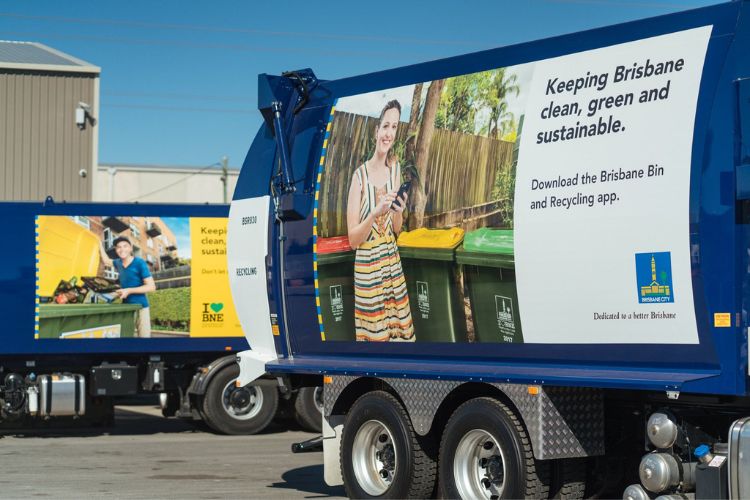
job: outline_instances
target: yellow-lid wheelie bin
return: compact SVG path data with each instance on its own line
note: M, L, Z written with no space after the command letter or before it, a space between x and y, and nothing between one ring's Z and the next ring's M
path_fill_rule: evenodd
M463 238L463 230L459 228L441 229L421 228L413 231L400 233L398 240L399 252L406 281L415 333L416 342L466 342L466 322L464 308L459 289L459 278L455 258L455 250Z
M456 260L462 267L470 300L475 342L486 342L523 343L523 338L519 313L515 274L513 235L513 229L482 228L466 234L462 247L456 251Z

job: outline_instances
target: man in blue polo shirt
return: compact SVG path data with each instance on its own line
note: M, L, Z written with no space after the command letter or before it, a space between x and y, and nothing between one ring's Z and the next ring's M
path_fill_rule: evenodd
M125 303L142 305L136 320L136 336L143 338L151 337L150 309L146 294L156 290L155 283L147 264L144 260L133 255L133 248L128 238L120 236L114 240L113 245L119 258L110 260L102 246L100 254L105 266L112 266L118 273L121 288L115 292Z

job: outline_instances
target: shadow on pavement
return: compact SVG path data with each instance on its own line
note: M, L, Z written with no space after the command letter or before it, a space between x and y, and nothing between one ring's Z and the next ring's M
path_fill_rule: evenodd
M68 418L45 421L35 419L22 426L13 426L13 422L6 423L0 430L0 438L7 436L22 438L33 438L90 437L104 435L140 435L188 433L202 433L215 434L203 421L193 421L175 418L164 418L157 407L144 407L116 407L114 417L114 423L96 423ZM289 427L273 423L260 434L273 434L287 431Z
M272 483L269 488L275 488L292 490L310 494L304 498L322 498L334 496L343 497L347 497L343 486L339 486L331 487L325 484L323 479L324 475L322 463L317 465L312 465L289 470L281 475L283 482Z

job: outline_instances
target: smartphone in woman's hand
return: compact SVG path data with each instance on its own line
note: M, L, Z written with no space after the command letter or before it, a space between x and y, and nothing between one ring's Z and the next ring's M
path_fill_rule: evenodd
M391 206L392 209L398 206L400 207L399 199L403 197L403 195L407 193L410 188L411 181L407 181L402 183L397 193L396 198L392 203Z

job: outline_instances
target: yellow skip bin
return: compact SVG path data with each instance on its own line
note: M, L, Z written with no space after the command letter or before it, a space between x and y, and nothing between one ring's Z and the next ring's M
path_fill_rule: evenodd
M38 294L44 296L52 296L60 280L67 280L74 276L96 276L99 264L99 238L92 232L76 223L70 218L66 216L39 216L37 232L38 252L38 269L39 287Z

